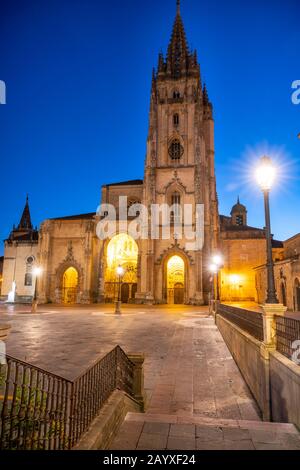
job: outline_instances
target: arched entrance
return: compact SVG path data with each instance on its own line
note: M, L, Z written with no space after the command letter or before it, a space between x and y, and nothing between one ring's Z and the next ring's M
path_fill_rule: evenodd
M185 268L184 261L179 255L175 255L168 259L167 266L167 300L168 304L183 304L185 299Z
M107 246L106 259L105 282L105 302L112 302L116 300L118 296L119 282L119 278L117 274L118 265L122 267L124 271L124 275L121 280L121 299L124 304L134 300L137 289L137 273L138 251L138 246L134 239L129 235L125 233L120 233L122 234L115 235L109 242Z
M300 311L300 283L298 278L295 279L294 290L294 302L295 306L294 307L295 311Z
M287 302L286 291L285 283L283 281L281 284L281 300L283 305L286 306L287 306Z
M64 273L63 275L63 279L62 298L63 303L68 304L76 303L77 298L78 284L78 274L77 270L73 267L69 267Z

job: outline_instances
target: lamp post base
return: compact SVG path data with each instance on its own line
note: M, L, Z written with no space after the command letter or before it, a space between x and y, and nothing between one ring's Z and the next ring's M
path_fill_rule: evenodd
M119 314L117 315L121 314L121 301L116 301L115 304L115 314Z

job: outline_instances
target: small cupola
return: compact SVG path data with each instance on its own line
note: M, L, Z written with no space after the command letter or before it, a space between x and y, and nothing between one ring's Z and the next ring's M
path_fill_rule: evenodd
M237 203L232 207L231 214L231 221L232 225L240 226L244 226L247 225L247 211L246 207L242 204L241 205L240 200L238 196Z

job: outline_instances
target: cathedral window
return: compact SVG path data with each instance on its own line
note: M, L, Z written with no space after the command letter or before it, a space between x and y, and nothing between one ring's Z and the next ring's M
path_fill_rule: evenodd
M27 286L32 286L32 274L30 273L26 273L25 276L24 285Z
M175 100L179 100L180 98L180 92L177 90L176 89L173 93L173 99Z
M181 197L179 193L178 192L174 192L172 195L171 200L172 209L171 214L171 222L180 222L181 216L181 205L180 207L181 201Z
M178 139L174 139L171 143L170 147L169 148L169 155L170 157L173 161L180 160L183 155L184 151L184 150L179 140Z
M26 259L26 271L24 281L24 285L27 286L32 286L32 267L34 260L33 256L31 256Z
M179 114L177 113L176 112L173 116L173 123L176 128L179 124Z

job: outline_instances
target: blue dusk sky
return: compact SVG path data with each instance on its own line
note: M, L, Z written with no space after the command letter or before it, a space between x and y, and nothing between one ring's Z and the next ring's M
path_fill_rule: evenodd
M143 177L147 130L152 67L157 65L158 52L167 50L176 10L176 0L113 0L109 2L100 0L0 0L0 79L7 84L7 105L0 105L1 199L0 239L6 239L14 223L18 224L28 192L33 222L37 226L46 218L96 211L102 184ZM253 179L253 168L261 153L270 153L278 167L277 181L271 196L272 230L276 239L285 239L300 231L299 205L300 201L300 138L300 105L292 104L292 82L300 79L300 0L181 0L181 10L189 45L198 51L202 80L206 82L210 98L214 107L217 187L221 214L228 214L238 195L248 209L248 224L260 227L264 225L263 203L262 196Z

